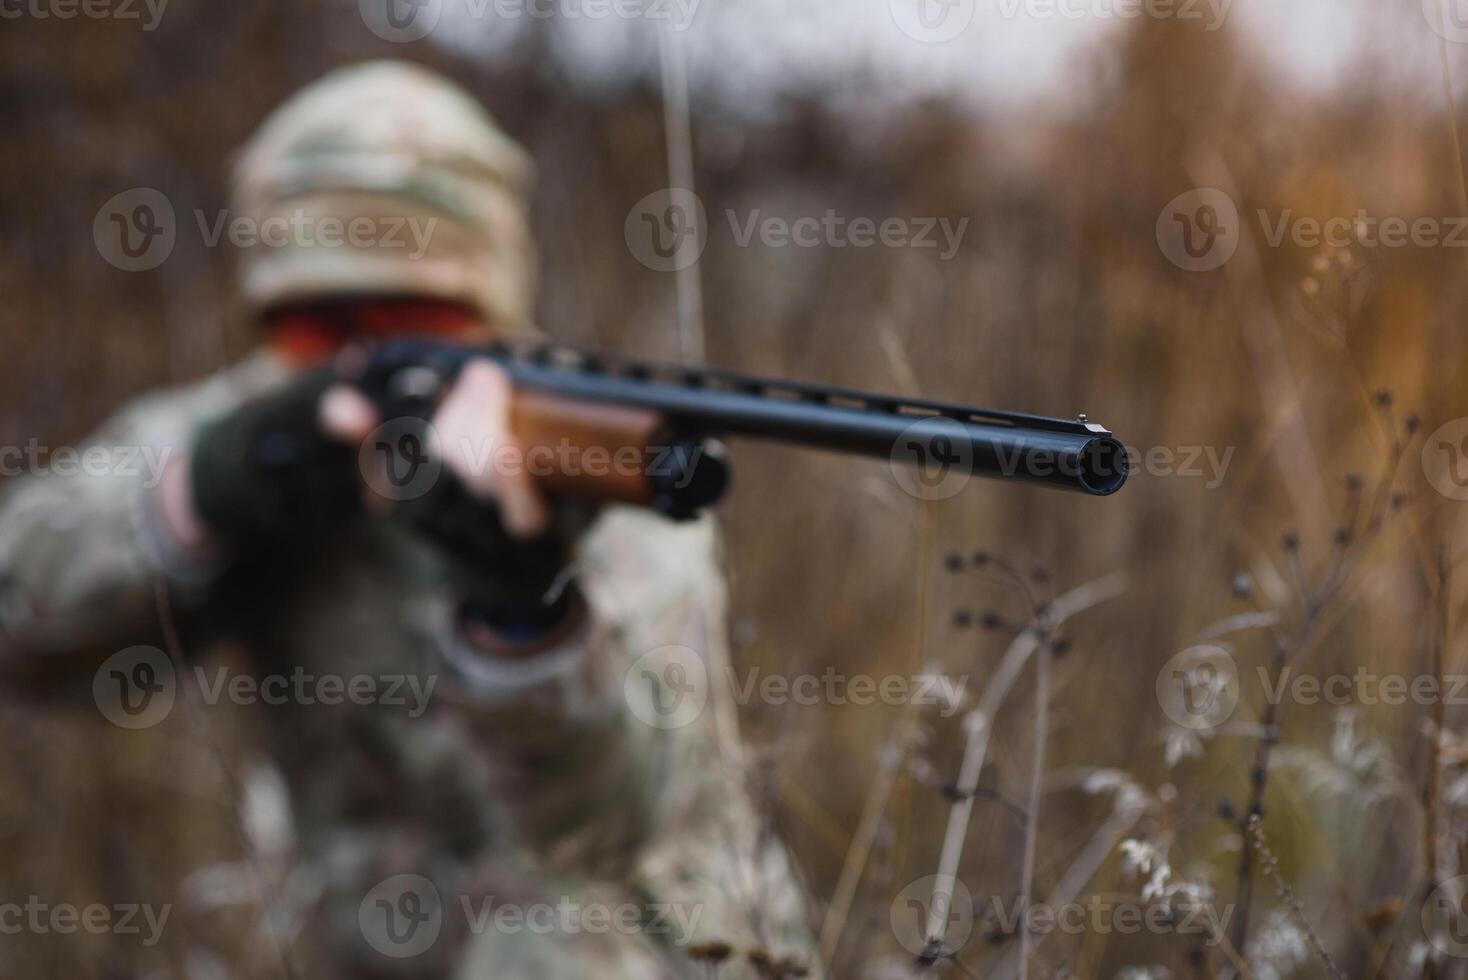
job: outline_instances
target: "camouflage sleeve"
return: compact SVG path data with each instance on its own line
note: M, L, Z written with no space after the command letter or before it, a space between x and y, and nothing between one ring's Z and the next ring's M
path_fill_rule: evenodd
M65 653L86 645L122 638L152 617L155 582L165 581L184 598L208 583L214 570L207 562L179 550L158 520L157 494L165 467L184 456L196 425L284 379L285 367L268 354L260 354L192 386L145 396L118 412L79 446L53 450L47 459L0 490L0 663L23 667L40 655Z
M582 581L594 612L577 638L526 663L504 663L459 645L448 652L456 697L492 762L495 797L510 809L514 824L554 873L623 884L685 927L646 934L681 976L704 976L711 956L730 955L720 977L763 976L761 963L818 974L803 896L786 853L750 800L729 681L725 631L725 589L717 558L717 536L711 519L680 526L630 509L608 514L586 542Z

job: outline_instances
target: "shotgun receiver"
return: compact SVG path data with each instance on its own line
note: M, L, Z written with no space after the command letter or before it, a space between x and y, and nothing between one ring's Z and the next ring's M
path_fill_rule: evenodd
M720 498L728 484L728 465L717 437L746 437L869 456L917 466L926 478L953 472L1019 480L1097 495L1113 494L1128 477L1127 453L1107 429L1085 419L1065 420L762 377L721 370L629 360L552 345L498 343L481 347L403 338L374 347L358 384L388 417L429 418L436 398L468 360L484 357L498 363L515 387L511 426L524 452L524 463L551 493L649 506L675 517L687 517Z

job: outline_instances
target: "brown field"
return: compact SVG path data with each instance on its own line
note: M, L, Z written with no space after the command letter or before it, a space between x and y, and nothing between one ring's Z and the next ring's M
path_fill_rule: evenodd
M1039 652L998 706L959 874L982 912L1024 894L1059 904L1097 896L1145 905L1200 894L1230 920L1223 936L1093 929L1033 936L1030 976L1315 977L1355 977L1468 977L1468 959L1432 952L1420 914L1434 887L1468 871L1468 735L1461 703L1266 703L1278 672L1446 678L1468 671L1461 645L1463 503L1433 489L1421 461L1427 435L1462 414L1468 382L1468 252L1450 247L1273 247L1255 215L1451 217L1467 213L1454 133L1465 120L1370 82L1309 97L1281 91L1235 36L1140 20L1121 44L1116 88L1068 122L1000 121L932 101L876 123L798 102L784 121L750 124L693 115L698 188L714 227L699 267L711 364L1057 415L1086 411L1152 460L1117 497L1096 499L984 481L933 504L902 494L884 464L747 444L734 446L737 485L725 508L737 671L911 675L931 664L967 680L971 710L1015 638L1039 635ZM137 184L163 188L184 208L224 208L227 157L275 102L328 66L392 54L431 62L471 87L538 159L535 221L544 263L539 321L573 343L663 357L677 355L673 278L637 264L622 240L627 209L667 182L661 102L647 89L587 102L547 72L477 66L425 45L393 46L333 26L351 14L341 4L252 2L190 6L180 5L153 35L90 21L9 24L0 31L0 391L0 445L78 440L119 401L157 384L199 377L249 349L252 334L231 300L230 253L186 236L161 270L130 276L103 263L89 238L99 202ZM260 718L240 708L210 714L206 747L184 720L126 738L92 712L9 697L0 702L0 901L173 901L190 871L243 854L230 784L258 758ZM808 877L819 929L847 862L861 865L831 969L840 978L903 976L910 959L888 923L898 893L935 871L965 744L964 713L881 705L751 703L739 709L770 811ZM278 966L244 947L245 914L190 921L150 949L119 936L0 936L0 977L279 976ZM759 208L778 214L925 215L971 219L957 253L943 262L931 250L739 247L722 215ZM1158 673L1174 655L1209 637L1233 653L1241 698L1228 724L1186 740L1158 702ZM1154 235L1159 213L1176 194L1207 185L1241 202L1243 241L1223 269L1188 273L1167 260ZM942 976L1012 976L1021 939L983 916ZM1058 624L1051 600L1096 582L1118 593ZM1258 802L1267 849L1240 871L1248 811ZM1032 884L1026 889L1026 837L1034 826ZM1207 451L1228 465L1210 480Z

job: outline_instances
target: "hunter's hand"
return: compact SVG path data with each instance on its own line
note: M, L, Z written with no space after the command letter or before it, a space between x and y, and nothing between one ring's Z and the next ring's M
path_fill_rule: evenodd
M575 588L557 588L557 582L569 562L574 523L564 508L553 510L524 466L514 464L523 457L510 424L512 388L504 372L490 360L475 360L465 366L433 412L427 435L428 451L442 462L442 473L426 492L390 503L378 498L393 519L405 522L436 543L449 558L466 613L484 625L519 635L531 635L564 621L575 602ZM341 385L327 392L321 407L324 430L346 444L359 446L380 421L374 406L356 389Z
M163 489L162 502L166 522L183 543L196 546L210 541L236 547L260 544L286 546L340 523L342 519L360 512L362 496L355 446L331 432L324 423L325 393L334 385L334 374L324 369L300 376L283 387L248 402L223 417L207 423L196 433L187 463L174 468Z
M429 452L437 456L443 467L473 498L495 507L507 533L516 538L529 538L541 533L550 525L550 511L525 467L494 466L496 459L517 456L520 447L510 427L511 386L503 371L490 360L478 360L468 363L432 415ZM374 404L359 389L340 383L325 391L318 414L322 431L345 446L360 447L382 420ZM369 506L375 504L369 493Z
M436 448L446 469L454 474L469 494L480 501L495 503L505 530L514 537L526 540L544 532L550 526L551 512L524 466L497 466L494 461L519 457L521 449L510 427L512 386L502 369L489 360L475 360L466 365L432 417Z
M437 456L443 468L431 487L411 498L391 501L369 490L361 464L363 444L384 420L371 400L327 370L310 373L200 429L191 459L166 481L161 501L165 519L182 544L198 548L217 542L236 547L288 546L361 514L365 509L402 522L436 543L445 556L465 614L477 623L519 637L529 637L563 623L577 604L576 589L559 582L569 562L578 516L549 506L523 465L499 465L520 456L510 425L511 385L501 369L485 359L467 364L433 412L427 432L428 452Z
M370 509L385 509L388 502L367 490L357 465L362 444L383 420L374 404L360 391L322 370L302 377L201 428L188 461L170 467L163 484L162 505L165 520L182 544L198 548L219 540L282 539L294 531L333 524L360 511L363 498ZM475 499L496 506L506 532L516 538L531 538L546 530L551 512L524 467L496 467L489 462L519 448L509 426L511 387L503 372L487 359L467 365L433 414L431 452L438 454L445 470Z

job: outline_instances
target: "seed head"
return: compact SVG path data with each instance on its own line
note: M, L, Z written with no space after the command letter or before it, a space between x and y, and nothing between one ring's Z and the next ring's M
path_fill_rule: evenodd
M688 951L689 958L698 961L713 964L721 963L728 959L733 953L733 948L730 944L722 942L710 942L689 946Z

